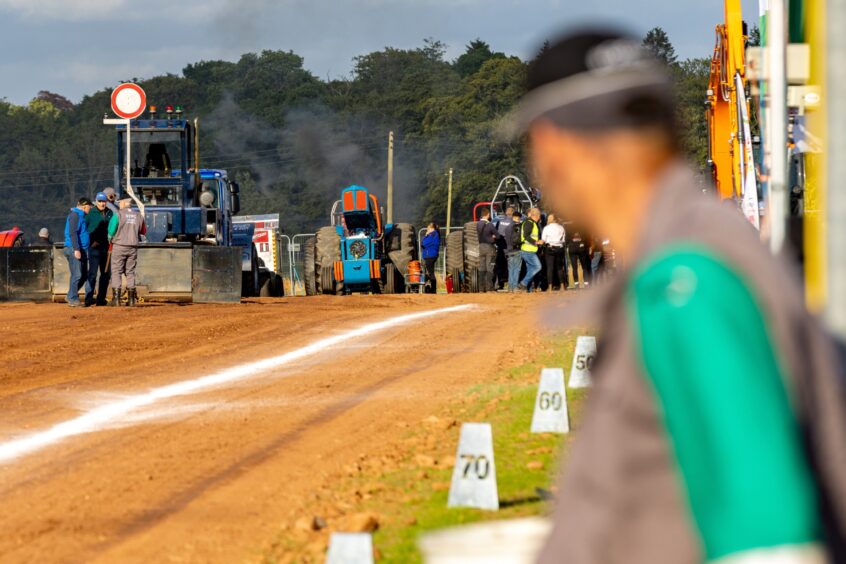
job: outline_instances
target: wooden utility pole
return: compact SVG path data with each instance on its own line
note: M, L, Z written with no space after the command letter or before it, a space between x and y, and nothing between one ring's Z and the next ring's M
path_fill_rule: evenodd
M393 164L394 142L394 135L393 131L389 131L388 152L388 162L387 195L387 224L393 224Z
M446 232L448 235L450 231L451 221L452 193L453 177L453 168L449 168L448 175L448 200L446 214Z

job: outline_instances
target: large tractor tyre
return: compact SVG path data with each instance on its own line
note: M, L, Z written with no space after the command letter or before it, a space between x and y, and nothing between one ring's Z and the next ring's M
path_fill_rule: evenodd
M464 225L463 236L464 264L463 268L466 274L473 268L478 269L480 265L479 258L479 243L476 222L470 222Z
M448 272L463 271L465 259L464 254L464 235L462 231L453 231L446 236L446 268Z
M408 266L411 261L419 260L418 243L417 232L413 225L406 223L397 223L394 226L389 237L387 248L388 257L395 268L394 275L396 282L393 286L395 293L404 293L405 289L404 277L408 272Z
M282 277L273 272L269 272L267 277L263 279L263 281L259 295L261 297L284 297L284 287Z
M334 280L334 263L342 258L340 247L341 241L340 236L334 226L328 226L319 229L315 236L315 261L316 287L317 293L328 294L343 294L343 282Z
M335 294L335 289L334 270L332 266L323 266L320 272L320 277L322 289L322 294Z
M466 273L466 281L468 292L473 293L478 293L480 290L479 269L474 267L469 269Z
M242 297L254 297L259 296L261 291L259 273L257 250L253 244L251 251L251 268L249 272L242 272Z
M388 263L385 268L385 272L384 279L381 285L381 293L386 294L391 294L400 293L404 290L400 286L404 287L404 284L400 284L402 277L394 264Z
M462 293L462 271L458 269L455 269L448 271L452 277L453 285L453 293Z
M454 231L447 234L446 239L446 254L445 258L446 266L446 272L452 276L453 286L453 293L460 293L462 290L462 280L463 276L465 259L464 254L464 236L462 231Z
M263 277L259 294L259 297L265 298L268 297L273 297L273 293L274 275L270 274L269 276Z
M317 287L315 263L316 245L316 239L313 237L307 239L303 245L304 262L303 273L306 296L313 296L317 294Z

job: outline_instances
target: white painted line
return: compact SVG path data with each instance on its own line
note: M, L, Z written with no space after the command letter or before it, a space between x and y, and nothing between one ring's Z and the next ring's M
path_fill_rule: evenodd
M145 393L133 395L92 409L75 418L57 424L45 430L5 442L0 443L0 464L7 463L70 437L99 430L133 411L166 399L195 393L235 381L248 378L322 352L356 338L368 336L373 333L425 318L472 309L474 305L461 305L404 315L373 323L333 336L321 339L303 347L277 356L228 368L196 379L182 381L152 389Z

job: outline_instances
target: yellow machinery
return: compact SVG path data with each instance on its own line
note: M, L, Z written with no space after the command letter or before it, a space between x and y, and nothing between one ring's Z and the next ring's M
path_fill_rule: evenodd
M743 194L743 181L745 172L742 162L744 154L741 111L748 117L748 105L744 92L738 93L738 78L745 89L745 43L747 38L743 24L740 0L725 0L725 22L716 26L716 44L711 62L709 85L707 95L706 111L709 133L709 148L708 163L711 169L715 186L721 199L740 198ZM739 101L747 106L739 108Z

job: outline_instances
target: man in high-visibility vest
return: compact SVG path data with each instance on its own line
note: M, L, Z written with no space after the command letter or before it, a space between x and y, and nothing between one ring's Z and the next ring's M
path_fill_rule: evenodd
M578 433L565 459L553 531L539 562L652 564L657 563L761 563L808 564L846 561L846 412L840 360L832 340L808 313L791 267L772 257L743 216L702 192L679 149L673 82L666 68L641 48L639 40L611 31L592 30L567 36L538 55L528 71L528 91L511 121L516 132L528 132L533 163L547 206L565 212L588 231L609 237L627 266L595 300L601 336L592 374L593 384Z
M528 216L521 226L521 239L522 243L520 249L521 257L526 266L526 272L518 287L518 292L531 292L535 276L541 271L542 267L538 254L539 247L544 243L540 236L540 230L539 223L541 218L541 214L539 208L533 208L528 212Z

